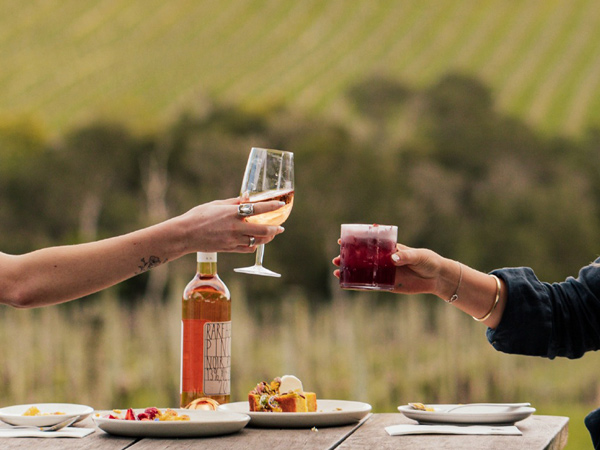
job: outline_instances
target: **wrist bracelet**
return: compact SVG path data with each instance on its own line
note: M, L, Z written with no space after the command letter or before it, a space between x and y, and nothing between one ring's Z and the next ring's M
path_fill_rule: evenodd
M500 298L501 288L501 284L500 280L497 276L493 275L489 275L495 279L497 287L496 292L496 296L492 306L488 313L483 316L484 317L478 318L472 316L474 320L479 321L477 322L482 322L488 319L492 314L495 310Z
M463 270L462 265L461 263L457 261L457 262L459 266L459 279L458 284L456 288L455 293L451 296L449 300L448 300L443 299L448 303L452 303L458 300L458 292L461 285L462 279Z

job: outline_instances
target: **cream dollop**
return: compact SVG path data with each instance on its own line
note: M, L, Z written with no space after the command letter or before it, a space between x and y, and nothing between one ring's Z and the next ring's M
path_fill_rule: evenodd
M290 375L285 375L281 377L281 381L279 389L280 394L284 394L292 392L296 392L300 394L304 394L302 383L296 376Z

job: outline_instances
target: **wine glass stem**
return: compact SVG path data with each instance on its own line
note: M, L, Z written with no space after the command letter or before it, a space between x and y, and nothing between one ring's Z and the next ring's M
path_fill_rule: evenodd
M256 258L255 265L260 266L262 266L264 254L264 249L265 245L263 244L258 244L256 250Z

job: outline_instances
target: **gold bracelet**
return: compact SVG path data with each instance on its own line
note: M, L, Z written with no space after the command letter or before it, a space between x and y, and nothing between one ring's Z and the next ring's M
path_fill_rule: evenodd
M457 261L459 265L459 279L457 287L454 294L451 296L449 300L447 300L443 299L448 303L452 303L458 300L458 292L461 285L463 272L462 264L461 263Z
M497 285L496 294L496 296L493 304L491 308L487 314L480 318L475 318L477 317L472 316L474 320L479 321L477 322L482 322L488 319L492 314L495 310L500 298L501 288L501 284L500 280L497 276L493 275L491 275L495 280Z

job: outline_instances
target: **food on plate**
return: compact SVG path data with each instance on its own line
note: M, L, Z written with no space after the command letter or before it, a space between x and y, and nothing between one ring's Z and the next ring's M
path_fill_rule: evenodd
M124 417L121 417L122 411L120 410L114 410L109 414L104 416L104 418L121 420L142 421L189 421L190 419L189 415L183 414L179 415L177 412L167 407L164 412L155 407L145 408L144 412L136 414L130 407L126 412Z
M199 410L216 410L220 404L215 400L208 397L202 397L194 400L184 407L186 409Z
M302 382L296 377L292 375L285 375L282 377L276 377L269 383L264 381L258 384L248 395L249 407L250 411L277 412L315 412L317 409L317 400L315 392L304 392Z
M408 403L408 405L414 409L424 411L434 411L436 410L432 407L429 407L421 403L415 402L413 403Z
M39 416L58 415L63 415L66 413L62 412L58 412L42 413L36 406L32 406L26 410L23 414L23 416Z

